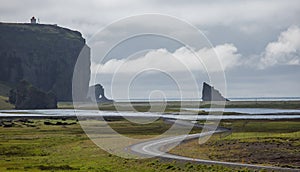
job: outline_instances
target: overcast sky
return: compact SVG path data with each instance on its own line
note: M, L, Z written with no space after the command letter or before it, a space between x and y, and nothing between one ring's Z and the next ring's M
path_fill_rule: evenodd
M208 61L206 67L218 72L211 58L214 51L218 54L225 71L227 84L227 97L251 97L300 96L300 1L296 0L264 0L232 1L219 0L215 1L200 1L196 0L186 1L173 0L169 1L160 1L156 0L150 1L133 0L119 1L111 0L107 1L99 0L65 0L61 2L52 0L28 0L24 1L16 0L0 0L0 22L28 22L32 16L39 18L40 23L53 24L80 31L88 42L97 31L113 22L125 17L149 13L156 13L174 16L195 26L203 32L212 44L212 47L191 47L198 56ZM200 73L196 78L199 85L204 81L209 82L205 70L194 61L190 52L182 44L162 38L157 39L144 37L134 40L133 47L119 47L118 53L112 53L110 58L102 63L93 59L92 72L100 75L97 81L103 84L107 91L107 95L117 98L125 98L121 96L111 95L110 80L115 68L119 67L122 77L117 82L119 86L115 94L122 95L122 84L126 83L126 73L131 73L145 68L154 67L178 74L181 83L185 83L185 98L194 94L189 90L190 81L185 76L184 69L175 61L180 61L191 70ZM170 97L176 97L180 96L176 90L176 83L167 80L165 75L151 72L137 78L132 86L134 98L148 98L149 93L154 90L162 90ZM111 39L117 34L136 29L133 27L120 27L118 31L113 29ZM143 50L149 46L150 51L139 52L133 55L135 48L139 45L144 45ZM106 44L109 39L108 35L103 43ZM221 85L221 92L226 92ZM217 82L215 87L219 88Z

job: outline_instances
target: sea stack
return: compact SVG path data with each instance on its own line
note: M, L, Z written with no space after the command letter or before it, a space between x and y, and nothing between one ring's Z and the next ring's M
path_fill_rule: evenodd
M102 85L100 84L95 84L97 85L90 86L89 89L87 98L92 101L94 102L101 103L111 103L114 101L109 99L105 96L105 94L104 89Z
M213 87L208 84L205 81L203 84L202 96L202 100L205 101L229 101L229 100L222 96L220 92Z

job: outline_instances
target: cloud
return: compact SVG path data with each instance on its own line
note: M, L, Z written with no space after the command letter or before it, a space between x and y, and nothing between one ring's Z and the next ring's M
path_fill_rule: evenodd
M231 82L245 85L238 85L234 90L238 91L245 88L245 95L255 93L262 87L267 88L278 85L278 81L295 86L299 86L299 81L290 76L299 75L299 71L295 69L299 63L299 27L293 26L281 33L282 29L292 25L299 24L300 0L275 0L271 2L267 0L226 1L222 0L210 1L202 1L192 0L188 2L176 0L171 1L146 1L132 0L120 1L90 0L86 1L76 0L55 1L51 0L29 0L21 4L19 0L1 1L0 18L1 22L29 22L30 17L35 16L40 19L42 23L47 24L55 23L61 26L80 31L88 42L94 33L111 22L130 16L148 13L154 13L170 15L184 20L196 26L200 29L204 29L207 36L214 45L218 45L215 49L225 70L229 71L225 75L239 75L238 79ZM92 63L92 72L96 73L96 68L105 73L105 78L99 78L100 83L107 81L107 89L109 85L112 72L120 67L120 72L126 73L149 67L156 67L171 71L184 71L188 68L199 71L205 71L203 64L188 50L179 46L171 50L164 46L160 46L168 49L157 49L133 59L124 59L121 55L119 59L112 59L103 64ZM221 69L215 66L214 50L210 48L203 48L195 52L210 70L217 71ZM137 29L136 27L125 26L104 35L113 39L116 35L128 30ZM280 78L269 69L276 69L284 66L284 71L290 68L294 68L284 74L290 78ZM257 75L263 79L267 76L273 76L275 79L266 83L257 80ZM270 89L270 95L276 95L282 92L281 87ZM290 93L285 95L299 95L299 89L285 89ZM122 49L121 53L126 55L132 53L127 49ZM99 42L104 46L108 45L105 39ZM261 77L261 72L265 72L265 77ZM249 76L254 78L247 83ZM262 86L257 89L254 85ZM187 86L191 82L185 81ZM205 80L198 78L199 82ZM144 88L150 84L144 84ZM188 33L178 33L181 35ZM229 42L234 44L224 44ZM259 68L264 70L254 70Z
M119 69L120 76L115 79L115 84L121 88L114 90L127 90L121 86L130 81L129 74L148 68L156 68L164 70L168 72L176 72L176 77L185 86L189 86L193 81L191 77L186 73L186 69L192 70L195 75L200 76L196 80L200 86L201 82L209 80L202 74L206 73L203 63L205 63L206 67L212 71L220 71L216 64L216 53L217 53L227 76L228 94L231 97L238 97L285 96L292 96L299 95L299 88L298 90L299 80L296 76L299 75L299 50L300 30L299 26L294 25L279 33L275 40L266 44L262 51L249 55L241 55L235 45L227 43L215 46L214 48L205 48L194 50L194 55L190 50L185 47L178 48L174 51L169 51L165 49L157 49L149 52L136 58L116 59L112 59L103 64L97 64L93 63L93 73L103 73L97 81L106 83L104 85L108 88L112 82L111 81L114 72ZM159 74L154 72L149 72L145 74L145 79L139 82L139 92L135 90L135 93L141 97L147 97L148 92L144 90L151 90L154 83L160 83L166 79L162 79L156 82L154 80L158 78ZM167 83L163 88L159 87L159 90L163 90L167 93L176 97L173 87ZM195 95L194 89L184 88L184 96L189 98ZM122 97L127 97L121 91L117 93ZM289 88L284 90L281 88ZM98 71L95 70L99 67ZM203 62L202 64L199 59ZM217 83L215 86L218 87Z
M212 72L226 70L231 68L239 64L241 55L237 53L237 49L234 45L230 44L222 44L224 45L219 45L213 48L203 48L197 51L192 51L185 47L182 47L173 52L174 53L170 52L165 49L159 49L150 51L143 56L134 59L130 58L117 60L118 59L112 59L108 61L104 64L98 64L92 63L92 73L112 73L116 72L121 73L134 73L148 69L155 69L162 70L168 72L193 71L205 71L207 70Z
M262 53L259 65L260 68L264 68L269 66L280 65L300 65L300 28L297 26L291 26L285 31L280 34L277 41L269 43L266 47L264 52Z
M300 3L298 0L291 0L285 1L279 0L275 0L271 2L266 0L228 1L219 0L215 1L189 1L188 3L184 1L147 1L131 0L121 1L113 0L108 2L104 0L91 0L87 1L75 0L66 0L61 2L50 0L43 0L43 2L36 0L27 0L26 4L22 4L17 0L1 1L0 12L0 20L11 22L28 22L32 14L41 19L42 23L56 23L60 25L80 30L85 35L91 35L99 29L109 23L124 17L129 16L147 13L160 13L170 15L181 18L190 22L195 25L202 26L206 25L215 26L221 25L234 26L239 25L244 23L249 24L255 24L259 26L267 25L272 26L276 25L276 27L285 26L288 24L298 22ZM242 27L248 31L250 29Z

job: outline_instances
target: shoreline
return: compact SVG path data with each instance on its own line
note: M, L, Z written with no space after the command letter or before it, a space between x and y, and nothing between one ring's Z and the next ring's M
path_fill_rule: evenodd
M81 119L79 120L94 119L98 120L101 119L112 119L110 120L125 119L126 117L133 118L155 118L181 120L191 120L187 118L183 119L174 117L179 115L173 115L167 116L169 115L161 116L132 116L112 115L107 115L103 116L99 115L100 116L90 115L83 115L85 116L78 115L80 116L74 115L17 115L1 116L0 114L0 120L5 119ZM229 118L220 119L218 118L212 118L213 115L197 115L201 117L204 116L206 117L202 119L192 119L196 121L209 120L261 120L259 121L266 120L270 120L274 121L279 120L300 120L300 117L299 117L294 118L289 116L300 116L300 114L300 113L296 113L288 114L276 113L278 114L245 114L225 115L217 115L220 116L224 116ZM254 118L256 117L250 118L234 118L234 115L235 116L244 116L242 117L249 116L249 117L256 116L261 116L266 118ZM271 118L275 116L280 116L280 118ZM190 115L181 115L182 117L186 116L188 117ZM232 115L233 118L228 117ZM273 116L269 118L268 117L268 116Z

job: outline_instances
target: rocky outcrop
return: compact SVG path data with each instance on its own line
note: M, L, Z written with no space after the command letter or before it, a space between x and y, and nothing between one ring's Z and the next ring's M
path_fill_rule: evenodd
M57 102L56 97L53 92L50 92L46 93L38 89L30 84L30 83L26 81L22 81L18 84L17 88L10 91L9 100L10 103L15 104L15 108L18 109L56 109L57 107Z
M111 100L107 98L106 98L103 86L101 84L97 84L93 86L91 86L89 87L88 96L87 95L88 100L90 100L94 102L102 103L106 103L113 102L113 100Z
M204 82L203 84L202 95L202 100L205 101L229 101L229 100L223 97L220 92L213 87L208 84Z
M72 101L72 79L74 67L81 49L85 46L85 40L82 38L81 33L53 25L31 24L22 24L0 23L0 81L1 81L15 85L21 80L26 80L42 91L47 92L52 91L56 96L59 101ZM90 65L89 48L87 47L86 59L85 57L82 63L86 63L84 71L84 77L82 77L81 81L84 86L83 90L87 93L90 76Z

